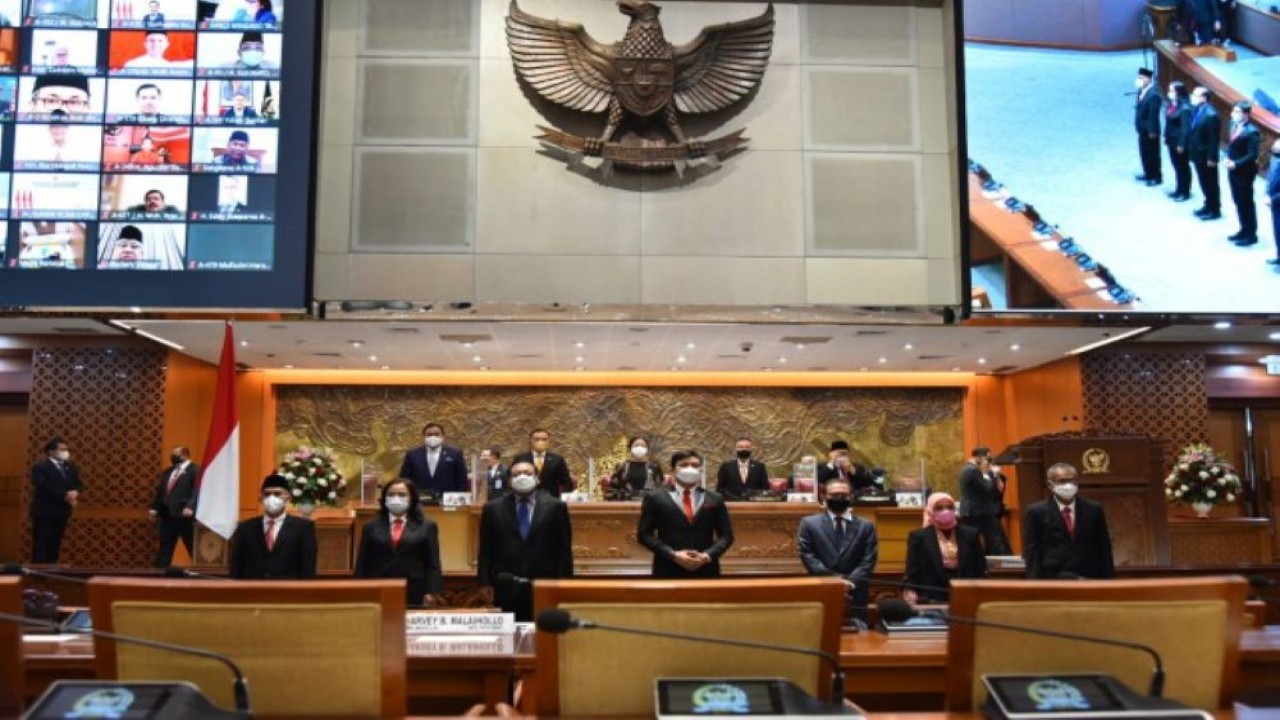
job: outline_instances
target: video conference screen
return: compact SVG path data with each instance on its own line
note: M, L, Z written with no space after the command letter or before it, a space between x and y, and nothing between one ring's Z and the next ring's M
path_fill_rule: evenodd
M0 0L0 291L0 306L47 307L296 309L305 307L309 251L318 4L309 0Z

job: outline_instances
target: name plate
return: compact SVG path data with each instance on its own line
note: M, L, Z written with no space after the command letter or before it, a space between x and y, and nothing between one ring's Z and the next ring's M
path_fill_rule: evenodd
M446 492L442 494L441 505L445 510L451 511L460 508L471 506L473 497L470 492Z
M786 495L786 501L790 503L817 503L817 498L816 493L808 492L788 492Z
M560 497L560 501L567 503L584 503L589 502L590 498L588 493L576 491L574 492L562 493Z
M511 655L515 649L515 636L511 634L458 634L456 635L422 635L414 637L410 640L410 650L416 654L447 655Z
M406 634L411 635L505 634L509 635L515 633L516 625L513 613L448 612L412 611L406 614Z

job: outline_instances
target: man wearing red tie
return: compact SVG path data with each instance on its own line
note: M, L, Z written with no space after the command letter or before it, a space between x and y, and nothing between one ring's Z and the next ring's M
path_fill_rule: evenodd
M280 475L274 474L266 477L261 486L262 515L242 521L237 527L230 541L228 574L235 579L310 579L316 576L317 541L314 523L310 519L287 515L284 510L289 496L287 479Z
M199 466L189 461L190 451L185 446L174 447L170 457L171 467L161 472L149 513L151 520L159 526L159 545L153 566L162 568L170 565L177 541L181 540L189 555L193 556L193 536L194 520L197 498L197 481L199 474Z
M1093 579L1109 579L1115 576L1112 550L1107 522L1101 505L1078 497L1077 470L1069 463L1057 463L1047 470L1047 481L1052 497L1031 505L1027 510L1023 522L1024 557L1028 579L1056 579L1064 577L1081 577Z
M638 540L653 553L652 576L656 578L714 578L720 575L719 560L733 543L733 534L727 506L721 496L702 487L702 458L695 450L686 450L673 453L671 461L675 482L674 487L650 491L643 498L637 532Z

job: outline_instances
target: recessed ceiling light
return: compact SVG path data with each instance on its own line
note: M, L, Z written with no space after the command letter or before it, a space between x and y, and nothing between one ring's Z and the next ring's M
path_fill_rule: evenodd
M250 344L248 340L241 340L239 343L241 347L246 347Z
M581 363L585 362L585 357L581 355L579 355L575 357L575 362L577 363Z
M696 343L694 342L687 342L685 346L686 349L691 350L696 348Z
M1219 330L1223 330L1228 329L1232 327L1232 323L1228 321L1219 321L1214 323L1214 328Z
M1021 348L1020 344L1016 343L1009 345L1010 352L1011 351L1018 352Z
M462 342L462 347L466 349L470 349L474 347L474 343L472 342Z
M575 341L574 343L574 347L578 349L582 349L585 348L585 342L581 341Z
M1273 332L1269 334L1269 339L1274 340L1280 340L1280 332Z
M286 369L294 369L295 366L291 364L287 364L283 366L285 370Z
M806 346L804 343L798 343L795 345L795 349L799 351L804 350Z
M472 357L472 361L476 363L478 363L482 362L482 357L478 355L476 355Z
M908 351L912 350L914 349L914 345L912 343L908 342L903 345L903 350Z
M688 359L683 355L681 355L676 358L677 363L681 363L681 364L685 363Z
M878 363L883 364L887 363L888 361L886 357L879 357L878 359Z
M378 356L374 355L370 355L368 358L370 362L375 362L378 360Z
M782 364L786 364L789 360L785 357L779 357L778 359L778 363Z
M353 348L359 348L363 346L364 342L360 340L350 340L349 343Z
M987 363L987 359L985 357L981 357L977 359L977 363L981 365L985 365Z

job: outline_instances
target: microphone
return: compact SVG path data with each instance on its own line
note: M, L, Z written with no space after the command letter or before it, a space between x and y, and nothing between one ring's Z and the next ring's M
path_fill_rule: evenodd
M82 585L88 584L88 579L74 576L33 569L16 563L9 563L4 565L0 571L0 575L14 575L26 577L32 577Z
M164 576L171 578L194 579L201 579L221 581L226 581L230 578L201 573L177 566L167 566L164 571Z
M1028 626L984 620L944 612L942 616L948 623L955 622L981 627L986 627L1049 637L1125 648L1142 651L1150 655L1154 663L1148 694L1154 698L1162 697L1165 678L1165 672L1161 657L1155 649L1143 644L1132 642L1050 630ZM877 606L880 616L893 622L902 622L918 614L906 601L898 599L888 599L880 602Z
M176 653L201 657L216 660L226 665L234 676L234 690L236 710L251 717L249 694L246 680L239 666L227 656L211 651L143 638L89 629L64 628L57 623L6 613L0 613L0 620L33 627L38 627L108 639L113 641Z
M603 624L573 617L569 612L558 608L543 610L537 617L536 625L538 629L555 634L562 634L572 629L594 629L659 638L679 640L788 653L803 654L818 657L827 663L832 671L830 689L832 704L840 706L845 696L845 677L835 656L821 650L796 646L672 633L658 630Z

